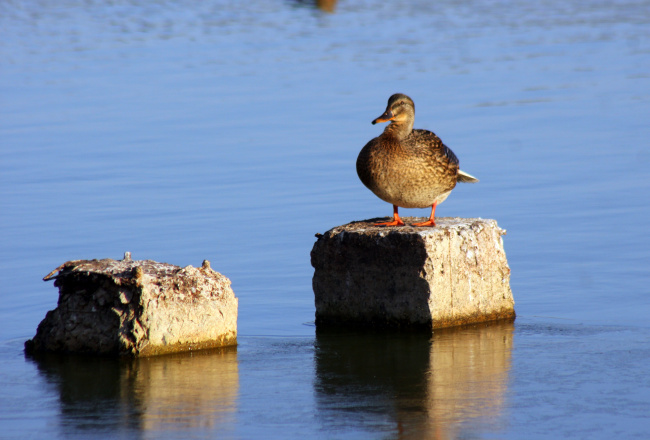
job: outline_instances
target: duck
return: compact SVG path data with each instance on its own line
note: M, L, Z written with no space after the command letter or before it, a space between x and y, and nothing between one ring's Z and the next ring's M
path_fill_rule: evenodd
M363 184L382 200L393 205L393 221L375 223L375 226L404 226L405 224L399 216L398 208L432 208L429 220L411 224L418 227L435 227L435 208L448 197L458 182L473 183L480 181L475 177L460 170L458 157L442 141L434 132L421 129L413 129L415 116L415 105L410 97L400 92L389 97L385 112L372 121L372 125L385 122L390 122L381 135L370 140L359 153L356 164L357 174Z

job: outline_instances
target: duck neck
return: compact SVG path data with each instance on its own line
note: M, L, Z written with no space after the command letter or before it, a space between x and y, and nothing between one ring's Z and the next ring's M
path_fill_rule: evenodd
M410 135L413 129L413 122L409 121L399 122L393 121L384 129L384 134L397 138L399 140L403 139Z

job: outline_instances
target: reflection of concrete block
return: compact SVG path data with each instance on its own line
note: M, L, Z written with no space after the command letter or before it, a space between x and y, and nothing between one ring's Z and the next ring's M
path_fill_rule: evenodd
M165 263L158 263L150 260L132 261L127 253L124 260L79 260L66 262L44 279L55 278L55 286L59 287L58 307L48 313L39 326L35 338L26 343L27 351L46 351L143 356L231 345L236 345L238 301L231 288L229 279L211 269L206 259L200 269L189 266L182 268Z
M160 433L175 429L181 432L193 429L211 429L226 432L232 423L236 413L239 387L239 378L236 346L221 349L156 357L147 357L134 359L127 364L131 367L123 389L136 390L134 398L141 410L138 423L139 429L144 438L156 438L165 437ZM223 438L217 434L214 438ZM193 438L191 434L184 438Z
M473 325L457 328L439 329L432 332L396 332L391 329L366 331L354 331L317 327L314 360L315 371L314 394L317 409L315 417L323 423L330 423L334 420L364 420L364 426L382 426L385 432L399 432L399 439L450 439L486 437L500 438L507 415L505 410L512 359L514 325L510 319L498 322ZM480 434L472 430L480 426ZM389 411L379 410L388 407Z
M318 238L311 253L311 259L314 269L313 286L315 297L317 325L331 325L346 324L424 326L436 328L515 317L514 302L509 283L510 270L508 266L501 237L506 232L498 227L495 220L447 218L436 218L438 226L432 228L396 227L376 227L369 221L355 222L334 228Z

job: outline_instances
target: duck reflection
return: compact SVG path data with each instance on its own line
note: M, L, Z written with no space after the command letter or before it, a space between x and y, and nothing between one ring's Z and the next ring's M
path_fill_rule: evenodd
M296 4L301 5L307 5L314 6L322 11L330 13L334 13L336 8L337 0L294 0Z
M45 378L48 384L57 389L61 408L60 424L63 431L76 434L86 431L113 433L152 432L194 428L211 428L217 431L230 429L233 421L239 384L236 346L222 349L201 351L192 353L126 360L75 356L41 355L33 358L40 372Z
M316 0L316 6L320 9L326 12L332 13L335 12L336 4L337 4L337 0Z
M499 323L438 331L433 334L343 333L317 331L316 344L316 377L315 386L319 418L325 430L354 427L371 432L383 431L392 438L422 438L443 439L464 438L499 430L506 392L511 361L512 339L514 326L512 322Z

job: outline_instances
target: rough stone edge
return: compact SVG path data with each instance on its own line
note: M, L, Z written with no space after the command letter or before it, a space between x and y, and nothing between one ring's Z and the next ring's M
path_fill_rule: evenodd
M394 329L400 331L425 331L452 329L480 324L487 324L497 322L514 322L516 318L513 295L512 300L512 307L505 308L485 314L479 312L452 319L439 319L424 323L414 323L408 320L390 319L353 319L346 317L319 315L315 312L315 326L326 331L338 328L361 329L376 329L381 330ZM416 233L420 235L425 234L432 229L410 226L411 223L425 220L428 218L410 217L401 217L408 224L405 226L393 227L375 226L374 223L387 220L384 218L376 218L354 221L331 228L324 233L316 233L315 237L319 239L325 236L331 237L341 233L367 233L369 229L388 233ZM455 223L446 227L465 227L464 223L471 228L477 222L490 222L500 237L507 234L507 230L499 226L495 219L448 217L440 217L438 221ZM506 265L508 269L508 285L510 285L510 268L506 258Z
M389 329L408 330L435 330L484 323L511 320L515 320L516 314L514 309L507 309L486 314L477 313L454 319L440 320L433 320L427 323L414 323L410 321L404 320L366 319L362 319L340 318L331 316L323 315L316 316L315 323L317 328L350 328L354 329L363 328Z
M222 348L237 347L237 334L222 335L218 340L205 341L197 343L179 343L163 346L158 346L149 344L144 347L136 354L124 354L120 356L133 357L146 357L162 355L166 355L180 353L186 353L194 351L216 349Z
M182 354L202 350L214 350L238 347L237 337L238 329L212 340L195 343L177 343L163 346L151 344L146 345L136 352L100 353L87 353L71 351L36 350L34 340L35 336L25 341L24 346L24 354L31 357L56 354L63 355L92 356L116 358L144 358L161 355ZM86 277L91 273L100 278L107 278L116 285L132 284L136 287L140 287L142 278L144 274L142 266L138 266L129 272L121 273L122 277L112 274L90 270L75 270L80 263L98 263L105 260L129 262L133 261L130 252L125 252L123 260L104 259L82 260L71 260L62 264L43 277L43 281L56 280L64 271L75 272L85 272ZM154 265L173 267L173 273L164 274L164 276L174 276L190 266L182 267L150 260L139 260L142 262ZM212 269L208 260L204 260L201 266L195 269L208 269L229 280L226 276ZM54 312L59 306L57 301L57 308L48 311L37 327L37 335L39 326L47 319L47 315ZM239 302L235 295L235 301Z

